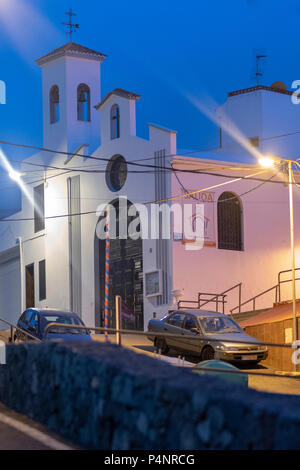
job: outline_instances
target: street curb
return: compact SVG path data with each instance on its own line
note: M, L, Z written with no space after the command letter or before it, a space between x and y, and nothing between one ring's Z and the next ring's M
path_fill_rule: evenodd
M285 377L299 377L300 379L300 372L288 372L276 370L275 369L274 374Z

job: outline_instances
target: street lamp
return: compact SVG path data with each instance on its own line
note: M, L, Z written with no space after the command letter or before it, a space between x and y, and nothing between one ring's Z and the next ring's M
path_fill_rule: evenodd
M261 157L259 160L260 165L264 167L265 168L273 168L275 164L275 159L271 157Z
M287 163L288 168L289 190L289 200L290 222L290 241L291 247L292 269L292 292L293 314L293 340L296 341L298 336L297 331L296 303L296 294L295 271L295 254L294 231L294 218L293 195L293 171L292 167L293 163L300 167L298 162L294 160L285 159L281 159L277 157L266 157L259 158L259 164L265 168L273 168L277 162L282 164ZM297 369L297 365L295 363L295 369Z

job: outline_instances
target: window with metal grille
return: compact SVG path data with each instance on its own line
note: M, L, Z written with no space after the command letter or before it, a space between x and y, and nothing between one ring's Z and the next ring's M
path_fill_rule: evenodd
M223 192L218 200L217 213L218 211L218 248L223 249L240 251L243 249L242 218L242 206L239 198L233 192Z
M40 261L39 262L39 300L45 300L46 298L46 261L44 260Z
M44 184L42 184L34 188L34 231L35 233L45 229L45 225L44 212Z

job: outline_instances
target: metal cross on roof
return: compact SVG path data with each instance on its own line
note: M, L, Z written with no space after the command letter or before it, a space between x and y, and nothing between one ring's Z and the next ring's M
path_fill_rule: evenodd
M72 33L75 33L79 28L79 24L73 24L72 21L72 17L77 15L74 13L73 12L71 7L70 10L67 12L64 13L69 17L69 21L68 23L62 22L62 26L63 25L67 27L67 33L66 31L67 37L69 34L69 39L71 43L72 41Z

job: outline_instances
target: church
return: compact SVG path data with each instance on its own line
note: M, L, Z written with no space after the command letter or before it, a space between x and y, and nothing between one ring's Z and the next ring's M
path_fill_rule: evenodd
M98 208L109 204L115 208L119 225L121 221L120 200L126 198L126 204L138 213L141 205L155 202L200 203L204 210L204 244L196 251L180 230L174 231L169 238L161 236L160 217L157 237L124 238L117 234L110 240L110 276L109 280L110 326L115 326L115 295L121 295L125 327L144 331L154 312L161 318L179 300L187 306L207 304L209 310L219 309L229 313L231 309L240 312L245 301L278 283L279 273L290 269L288 192L285 173L281 168L262 170L257 163L257 155L271 152L283 157L286 153L292 158L300 144L296 131L300 110L291 101L291 93L283 87L258 86L229 93L226 103L217 109L218 119L227 133L221 132L219 146L214 151L185 154L177 150L176 131L149 122L149 139L142 139L136 135L136 107L141 95L117 87L102 97L101 90L101 75L106 55L71 41L36 60L42 72L43 106L43 148L22 162L20 181L22 192L22 210L2 220L0 239L0 309L2 318L15 323L24 309L32 307L51 308L75 311L89 326L104 326L105 258L105 241L98 236L97 227L102 217ZM277 287L265 297L261 297L254 308L262 308L289 296L289 281L282 286L279 300ZM34 167L43 170L34 181L27 181L22 172ZM235 122L242 137L237 144L232 131ZM296 210L295 233L300 233L300 219ZM297 242L297 264L300 268L300 248ZM295 184L295 204L299 203L298 189ZM144 226L146 218L140 217L140 224ZM273 300L275 289L277 298Z
M53 151L40 151L22 162L21 174L33 166L44 170L43 178L32 184L23 181L22 209L2 223L0 264L1 278L0 307L6 318L14 323L23 309L36 306L73 310L81 316L87 325L103 325L104 311L104 271L105 245L97 236L97 207L104 203L118 204L119 196L126 196L129 205L157 200L170 192L171 176L129 164L145 159L154 166L165 166L165 155L176 155L176 132L149 123L149 140L142 139L136 136L136 103L140 98L139 94L121 89L114 89L105 96L101 96L101 69L106 55L70 41L36 61L42 72L43 106L43 148ZM154 309L163 311L171 301L171 282L164 294L154 297L157 302L153 308L153 298L144 298L144 281L145 273L156 276L157 266L167 267L171 254L171 244L160 240L127 240L111 239L110 277L110 296L113 316L115 295L122 295L125 310L134 315L134 320L130 326L139 329L144 328ZM7 294L11 300L7 304Z

